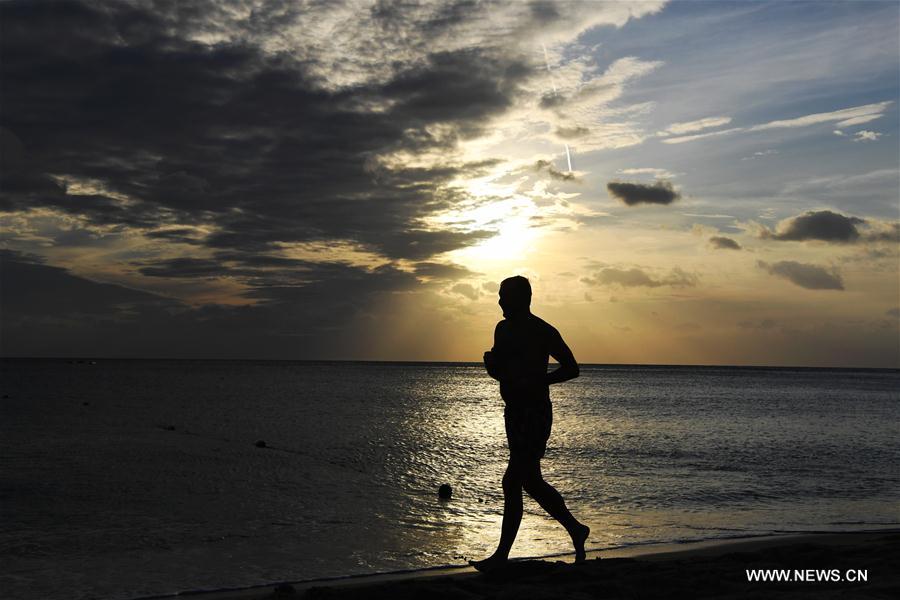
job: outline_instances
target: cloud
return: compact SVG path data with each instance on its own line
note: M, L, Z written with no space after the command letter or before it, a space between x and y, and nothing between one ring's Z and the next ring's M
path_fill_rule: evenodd
M864 240L872 242L889 242L900 243L900 223L896 222L869 222L870 227L864 236Z
M837 123L837 127L849 127L864 124L882 117L883 115L880 113L873 113L871 114L867 114L860 116L851 118Z
M88 356L107 355L149 357L222 357L319 358L325 356L344 356L358 344L369 306L380 297L415 290L419 285L413 275L390 266L367 269L339 263L307 263L301 277L279 284L263 280L246 292L257 304L232 307L210 303L193 306L160 295L134 290L120 285L97 282L16 252L4 251L0 257L0 325L3 355L35 356ZM271 260L265 259L247 262L233 266L250 270L267 267ZM195 269L203 266L197 263L182 267Z
M452 263L421 262L414 265L414 270L415 274L441 280L453 280L472 276L478 274L465 267Z
M451 292L461 295L471 300L476 300L481 296L478 290L470 284L466 283L459 283L450 288Z
M9 250L0 250L0 282L0 299L4 336L21 323L44 320L64 327L68 321L82 320L89 322L99 319L109 321L131 320L140 308L161 310L181 306L178 302L161 296L116 285L92 281L71 274L65 269L45 264L41 258Z
M556 169L550 161L544 160L538 160L535 166L536 170L541 171L546 170L551 177L562 181L578 181L576 174L572 171L562 172Z
M709 244L715 249L726 249L741 250L742 248L738 242L728 237L718 236L714 236L709 238Z
M496 228L443 223L434 216L471 206L472 196L456 184L503 161L490 155L467 163L464 145L494 131L499 121L524 111L533 118L549 75L534 48L544 42L554 57L585 30L601 25L620 27L632 19L660 11L665 2L612 3L414 3L401 6L389 3L262 3L246 9L200 0L188 8L169 3L115 3L108 6L72 1L39 6L26 2L2 2L3 110L0 212L35 224L49 215L88 238L112 235L123 246L141 247L141 260L128 265L126 275L142 275L154 289L181 290L189 280L227 279L245 288L247 298L265 300L317 275L338 270L339 276L360 277L315 257L305 263L251 264L255 256L290 258L293 247L348 248L367 257L363 273L377 265L414 264L410 278L453 279L466 276L446 263L440 255L474 245L496 235ZM601 71L576 59L560 78L567 118L549 117L550 130L575 140L606 139L606 132L583 124L603 98L618 99L627 83L661 64L624 56ZM75 235L56 227L42 242L61 250L74 243ZM546 165L546 173L561 181L575 181L577 176Z
M217 260L207 259L199 259L187 257L180 257L157 262L150 266L142 266L138 269L141 274L151 277L178 278L219 277L228 274L228 270Z
M558 86L554 83L549 86L550 90L543 95L539 103L540 108L555 111L563 120L572 112L583 116L590 112L590 108L599 104L604 105L619 98L622 94L626 83L652 72L664 64L658 61L645 61L633 56L627 56L615 60L602 74L582 63L574 62L567 65L567 71L562 72L558 69L552 73L554 82L562 76ZM585 127L577 123L566 122L560 125L565 128Z
M834 267L830 271L816 265L801 263L794 261L780 261L773 264L758 260L757 266L771 274L788 280L801 287L813 290L845 290L840 273Z
M865 243L896 242L900 241L900 223L873 219L868 220L833 212L828 210L812 211L781 221L773 231L761 225L758 231L758 238L782 241L820 241L832 243Z
M611 267L607 267L596 272L593 277L584 277L581 281L590 285L599 285L603 286L616 285L623 287L659 287L663 286L678 287L695 287L699 281L696 275L690 274L677 267L672 269L666 277L655 279L639 268L622 269Z
M848 243L857 241L860 237L860 233L856 226L866 223L863 219L844 215L827 210L820 211L810 211L804 214L781 221L774 232L766 228L760 230L759 237L766 239L772 239L782 241L801 241L814 240L839 243Z
M675 190L670 181L660 180L651 185L647 184L622 182L611 182L607 184L608 192L629 206L641 204L653 204L668 205L677 200L682 196Z
M194 228L186 227L175 227L173 228L143 231L143 235L148 238L153 239L157 239L191 245L202 245L203 234Z
M884 101L875 103L823 113L816 113L788 119L775 120L747 127L739 127L706 133L668 138L662 141L667 144L677 144L710 137L740 132L753 132L804 127L824 123L837 122L838 128L871 121L881 117L894 101Z
M56 3L39 8L27 2L3 2L4 109L2 139L6 166L1 176L1 210L23 215L46 209L77 220L82 228L115 228L118 233L216 250L269 253L292 243L348 244L384 258L422 261L484 241L496 232L423 225L430 217L471 200L451 182L485 170L485 161L469 164L459 157L460 144L484 134L492 122L531 99L546 76L532 50L537 39L549 44L570 42L584 29L601 24L620 26L631 19L660 10L661 4L545 5L505 2L482 5L424 3L399 10L383 3L370 7L339 3L265 4L241 12L210 1L192 5L197 19L185 19L176 5L119 3L101 8L80 2ZM606 71L607 82L620 83L649 69L638 60L623 60ZM583 136L585 127L560 123L562 134ZM575 176L547 168L551 176L565 181Z
M556 58L586 30L601 25L616 27L661 9L663 2L599 3L450 2L446 3L267 2L235 5L212 1L97 4L72 0L41 5L15 1L0 3L3 113L0 131L0 210L4 223L16 222L13 242L76 263L86 239L105 246L89 267L116 280L188 298L196 305L87 279L64 269L20 260L3 264L3 346L24 353L49 353L54 335L82 349L91 344L138 355L163 354L270 356L346 356L365 352L353 324L388 313L399 303L429 298L429 309L447 302L443 289L476 274L441 255L476 245L498 234L496 225L440 219L447 214L468 212L481 201L459 182L491 174L510 157L485 154L469 159L469 148L523 116L541 129L522 133L524 153L555 135L576 139L583 149L591 138L607 140L607 131L584 117L658 64L625 56L600 69L575 58L560 89L567 99L564 119L537 107L549 81L540 43ZM45 278L46 304L37 303L22 282L35 281ZM576 177L546 166L548 176L565 181ZM480 283L455 288L470 297L481 290ZM205 303L212 297L245 304L240 307ZM548 202L555 197L535 193L522 202ZM91 312L91 320L82 319L69 308ZM537 155L516 159L533 166ZM73 300L51 293L55 285Z
M603 70L589 57L568 58L558 54L548 74L547 69L542 87L535 89L541 94L536 106L541 111L540 118L549 124L555 142L574 143L580 152L606 148L621 148L641 143L647 137L639 120L653 107L650 103L623 104L620 100L631 82L652 72L662 66L663 62L643 60L632 55L616 59ZM519 123L523 131L533 131L535 116L529 112L523 114ZM573 3L573 5L599 5L607 3Z
M811 125L836 121L838 127L845 127L859 122L859 119L866 119L870 121L881 117L893 101L885 101L876 103L829 112L812 114L790 119L777 120L750 127L747 131L758 131L776 129L804 127Z
M643 168L631 168L621 169L617 172L627 175L650 175L657 179L671 179L676 177L676 174L665 169L659 168L641 167Z
M710 117L688 122L676 123L672 124L663 131L656 134L661 136L676 135L681 135L729 124L732 120L731 117Z
M720 136L746 130L743 128L730 128L728 129L691 135L674 137L670 137L662 140L663 143L668 144L678 144L707 138Z
M560 138L567 140L571 140L585 137L591 133L590 129L584 126L579 125L567 126L569 127L561 126L556 128L554 132Z
M855 132L853 142L868 141L876 141L883 135L879 132L867 130L863 130Z

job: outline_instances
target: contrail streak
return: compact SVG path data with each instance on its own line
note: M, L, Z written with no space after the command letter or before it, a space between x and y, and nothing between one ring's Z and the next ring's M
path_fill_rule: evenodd
M545 61L548 73L550 74L550 81L554 94L558 92L553 78L547 50L545 44L541 43L542 47L545 58ZM572 164L569 146L567 143L564 143L566 153L568 168L568 172L572 173Z

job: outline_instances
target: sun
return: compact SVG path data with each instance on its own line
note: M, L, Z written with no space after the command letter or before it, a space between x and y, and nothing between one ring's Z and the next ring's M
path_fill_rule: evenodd
M541 229L535 226L535 220L541 212L533 200L518 191L522 180L501 184L495 181L497 175L487 177L458 181L456 187L465 193L467 200L458 204L452 209L429 218L429 227L445 230L449 229L468 233L479 231L494 232L494 235L476 244L448 253L448 258L469 266L483 266L487 262L505 262L522 258L530 252L541 235Z
M487 262L506 262L523 258L531 252L541 235L541 230L532 226L532 217L536 215L535 207L529 200L521 203L505 201L490 206L492 212L497 214L496 218L484 222L484 229L495 229L495 235L475 245L456 251L453 257L465 263L477 264Z

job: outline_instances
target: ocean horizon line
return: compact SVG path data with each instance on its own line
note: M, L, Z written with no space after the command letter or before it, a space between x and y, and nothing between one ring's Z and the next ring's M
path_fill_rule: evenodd
M412 360L353 359L340 359L240 358L129 357L89 356L0 356L0 361L61 361L79 364L103 362L156 362L257 363L261 364L276 363L303 364L368 364L384 366L480 366L482 361ZM900 364L896 367L844 366L798 365L735 364L647 363L602 363L582 362L578 365L583 368L607 369L628 368L659 369L724 369L764 370L842 371L889 372L900 372Z

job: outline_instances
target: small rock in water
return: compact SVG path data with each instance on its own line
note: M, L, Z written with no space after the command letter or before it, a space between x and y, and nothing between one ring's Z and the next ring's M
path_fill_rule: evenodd
M263 440L258 440L255 444L256 447L261 448L265 448L266 446L266 442Z
M452 487L448 484L443 484L439 487L438 494L441 499L450 499L452 496Z

